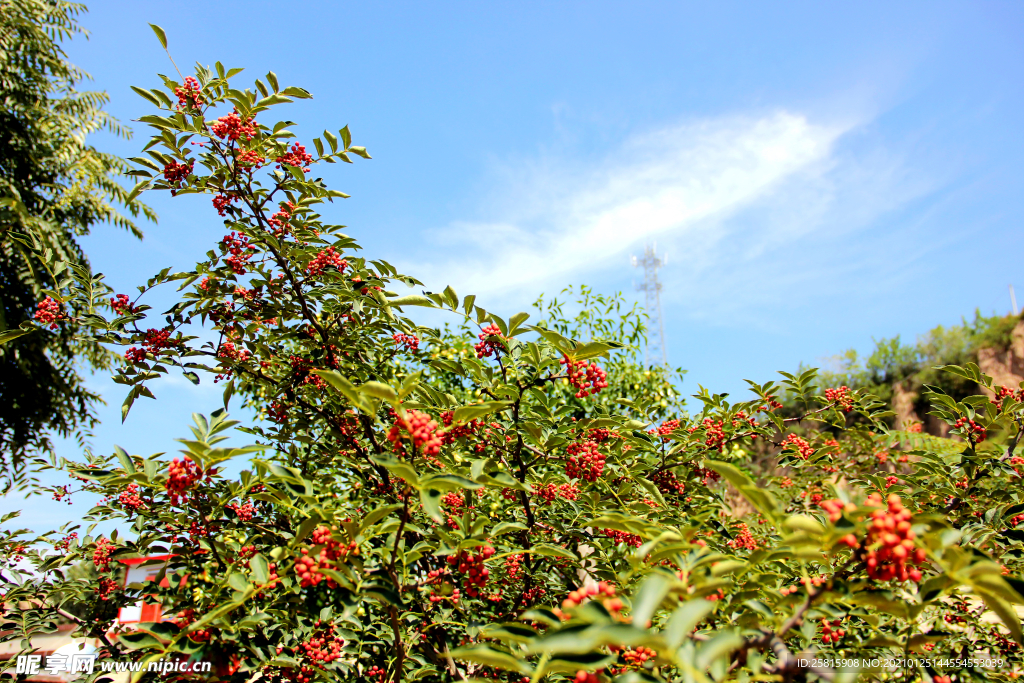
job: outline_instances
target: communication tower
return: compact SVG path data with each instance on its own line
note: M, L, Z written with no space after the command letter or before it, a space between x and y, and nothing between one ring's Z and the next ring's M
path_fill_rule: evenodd
M658 257L656 250L656 243L652 243L645 246L644 255L640 259L632 255L631 260L633 267L644 267L644 283L636 286L637 290L645 292L645 307L648 317L648 337L645 352L645 365L649 367L659 364L668 366L664 325L660 301L660 293L662 289L662 285L658 277L658 269L667 265L667 257Z

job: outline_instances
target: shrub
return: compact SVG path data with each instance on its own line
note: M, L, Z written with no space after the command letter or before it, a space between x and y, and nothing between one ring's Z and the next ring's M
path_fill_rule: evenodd
M91 518L123 520L127 536L66 538L71 528L42 537L60 548L47 553L13 530L2 540L9 559L19 545L37 572L33 579L9 565L7 641L49 631L58 618L73 619L80 633L102 639L106 656L147 661L169 655L217 661L217 680L317 680L335 678L374 680L665 680L835 678L836 659L915 658L915 676L937 681L965 657L999 659L998 667L973 669L982 678L1020 665L1021 542L1020 458L1015 454L1024 415L1023 392L1007 389L999 402L930 395L936 414L966 440L951 456L945 440L898 441L886 433L880 405L858 390L818 389L814 370L751 387L753 399L735 403L701 388L698 413L673 415L640 376L661 384L668 376L629 365L629 335L604 313L579 340L580 327L548 309L547 325L529 325L526 312L503 318L451 290L400 295L391 287L420 284L382 260L358 256L358 244L319 213L324 203L343 196L311 173L315 165L369 157L345 128L304 145L268 113L307 91L280 87L273 73L245 92L229 85L238 72L218 65L158 90L135 89L161 111L142 118L157 131L137 163L138 188L209 197L224 222L224 235L192 271L154 276L134 299L107 291L101 280L78 271L57 293L66 311L104 343L128 349L116 380L128 388L124 412L170 371L224 383L224 409L197 418L179 456L114 454L60 465L103 499ZM146 596L156 596L169 620L107 634L111 610ZM259 406L263 420L247 431L255 445L227 448L224 434L237 424L225 412L234 393ZM119 559L170 554L154 583L120 587L112 578ZM174 283L182 293L161 322L152 322L143 296L153 287ZM447 312L458 322L444 331L418 325L404 313L415 305ZM799 399L800 414L783 417L778 397L784 391ZM67 569L88 558L99 578L74 579ZM984 381L970 365L951 370L973 381Z

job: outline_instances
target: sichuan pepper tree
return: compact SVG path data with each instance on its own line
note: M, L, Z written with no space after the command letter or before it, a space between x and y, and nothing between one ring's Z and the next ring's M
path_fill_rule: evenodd
M925 440L907 454L918 467L889 488L869 459L839 455L888 437L877 400L856 391L815 387L813 370L752 388L752 400L732 403L701 388L698 413L660 419L661 401L644 386L608 376L623 343L616 339L572 339L570 320L530 326L526 312L503 318L451 290L400 295L391 286L420 284L383 261L359 257L357 243L320 215L324 203L344 196L313 176L313 165L369 157L345 129L304 144L269 113L307 91L280 87L273 73L245 92L230 85L237 72L218 65L154 90L135 89L160 111L141 119L157 131L136 162L143 189L201 196L225 222L210 252L191 271L158 273L133 299L76 270L51 295L76 323L94 329L97 341L123 349L125 361L115 380L127 387L124 415L168 373L224 384L224 409L199 417L178 456L90 455L85 462L52 462L102 498L91 519L120 520L121 533L102 538L72 526L34 540L25 532L5 531L6 640L24 639L70 619L80 635L99 638L104 656L150 661L171 655L217 661L216 679L313 681L342 677L373 681L494 679L509 681L732 680L845 677L818 659L916 656L909 677L943 682L952 675L994 679L1020 663L1020 533L1007 531L1023 512L1016 452L1024 413L1024 389L998 389L998 405L932 396L937 413L966 439L953 449ZM153 583L119 585L118 560L167 554ZM116 609L144 599L161 603L165 622L111 628ZM181 298L157 322L144 302L147 291L177 284ZM405 312L415 305L446 311L456 322L445 331L418 325ZM243 428L225 414L234 394L262 409L257 426ZM955 658L1001 657L1001 667L958 673ZM822 498L787 501L786 482L817 486ZM798 396L805 407L798 415L780 416L780 392ZM255 445L229 448L222 443L231 428L248 433ZM469 339L453 336L463 322L475 326ZM591 410L614 386L621 394ZM97 574L70 570L84 562Z

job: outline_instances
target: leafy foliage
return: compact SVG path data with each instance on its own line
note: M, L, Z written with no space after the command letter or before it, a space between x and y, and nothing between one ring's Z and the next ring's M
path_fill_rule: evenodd
M101 346L79 335L76 323L41 330L29 323L43 298L69 286L68 272L87 273L90 265L77 240L98 223L109 222L142 237L135 223L115 207L124 206L131 217L156 218L143 203L128 200L128 192L115 178L129 169L121 158L100 152L85 142L88 135L102 129L127 138L130 133L102 109L108 100L106 93L76 91L76 85L89 76L69 63L58 42L83 32L76 19L83 6L62 1L0 0L0 369L0 475L7 486L24 479L25 453L49 450L49 432L67 436L89 429L95 422L94 406L100 397L87 389L76 365L80 360L93 369L110 370L111 358Z
M964 442L886 431L884 406L863 391L820 387L814 370L751 386L752 400L734 402L701 388L695 413L659 418L676 401L650 395L669 378L629 362L640 331L608 301L581 292L604 309L567 321L557 305L540 305L546 324L531 325L526 312L503 318L452 290L400 295L391 286L420 284L382 260L359 256L356 242L318 212L341 194L311 175L314 164L369 158L346 128L312 140L315 156L293 141L288 122L268 123L273 108L310 95L298 87L281 88L273 72L244 92L230 83L239 70L216 65L181 83L165 77L162 89L136 89L160 111L142 119L156 131L137 163L138 188L210 196L228 232L192 271L157 274L142 290L173 283L183 293L156 329L142 300L115 295L104 317L102 280L81 278L59 300L104 343L128 349L116 377L128 390L124 413L166 373L224 382L224 408L196 421L177 458L124 452L59 464L104 498L91 515L131 525L124 537L69 537L71 527L32 541L25 532L7 531L1 547L27 556L37 580L8 562L5 590L8 612L7 641L46 632L68 614L112 656L145 661L171 656L217 661L216 680L360 680L661 681L844 679L834 659L917 658L909 677L941 682L964 657L998 659L999 665L972 665L971 678L1000 680L1020 662L1022 499L1017 449L1024 424L1024 390L1005 389L999 401L955 399L935 389L927 399ZM159 600L167 620L107 634L111 609L145 598ZM118 560L167 555L154 582L120 587L111 579ZM263 421L249 429L229 420L226 411L235 393L263 408ZM420 326L406 314L418 306L447 312L456 322L444 330ZM100 579L75 580L67 569L91 557ZM251 435L253 446L227 447L224 438L233 427ZM970 364L946 371L980 383L991 382ZM777 398L785 392L800 410L788 416Z

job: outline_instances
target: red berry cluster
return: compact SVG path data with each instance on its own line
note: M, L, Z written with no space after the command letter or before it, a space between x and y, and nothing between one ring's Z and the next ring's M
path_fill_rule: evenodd
M414 450L419 450L425 457L436 457L439 453L442 442L437 423L426 414L416 410L407 410L404 417L396 416L396 421L392 426L386 438L398 449L401 439L411 440Z
M180 188L182 183L193 173L194 167L194 160L187 163L182 163L171 161L164 167L162 173L167 183L174 188Z
M190 492L203 476L202 470L186 456L181 460L174 458L169 466L168 477L166 488L172 505L177 505L186 499Z
M657 428L657 434L661 436L665 441L679 426L681 421L674 419L665 422Z
M599 679L596 673L590 672L583 670L578 670L574 678L575 683L599 683Z
M221 247L231 255L225 259L225 263L230 266L233 272L239 275L243 275L247 272L246 267L247 263L255 254L256 248L250 244L248 236L233 231L228 235L224 236L221 241Z
M470 597L477 597L480 589L486 585L489 575L489 570L485 565L486 560L493 556L496 551L492 546L483 546L478 548L476 553L464 550L448 557L447 562L460 573L464 575L463 584L466 594Z
M407 335L403 333L395 333L392 338L396 345L397 346L404 346L408 351L417 352L419 349L419 343L420 341L418 337L414 335Z
M504 567L507 576L509 580L516 580L522 576L522 555L510 555L505 558Z
M274 226L274 234L279 237L287 233L286 223L291 219L295 204L289 201L279 205L279 211L273 215L268 221L269 225Z
M670 471L665 470L657 472L652 475L651 480L663 494L675 494L682 495L685 490L685 484L677 479L675 474Z
M823 500L819 503L820 507L824 509L828 515L830 522L835 523L841 518L844 511L849 512L853 512L857 507L851 503L844 505L842 501L838 499Z
M998 386L995 395L991 402L1001 410L1003 399L1008 397L1017 402L1024 402L1024 388L1015 391L1011 388L1003 386Z
M743 411L741 410L736 413L731 421L733 427L738 427L742 422L746 422L751 427L756 427L756 422L754 418L749 416ZM756 438L755 434L752 438Z
M533 490L534 495L538 496L543 504L551 504L558 498L575 501L578 498L580 491L578 487L575 483L569 483L558 485L549 482L548 484L537 487Z
M288 420L288 406L282 403L275 401L274 400L267 409L267 415L270 420L276 423L281 424Z
M236 164L249 172L258 169L264 165L266 158L256 149L239 152L236 156Z
M246 349L237 347L233 342L227 341L222 343L218 350L217 355L218 358L240 362L246 362L251 356L251 352Z
M908 561L918 566L926 560L926 549L916 547L910 521L912 513L902 505L900 497L896 494L889 494L887 501L887 509L879 509L872 513L872 522L863 545L868 574L873 580L886 581L896 578L901 581L911 580L918 583L921 579L922 575L919 569L907 566ZM858 548L858 540L853 534L849 534L840 541L852 548ZM882 505L879 494L872 494L867 501L867 505Z
M341 649L345 643L344 639L336 635L335 626L327 623L321 630L299 645L299 653L318 665L328 664L341 658ZM315 627L321 627L323 622L317 621Z
M598 444L593 441L571 443L567 448L568 458L565 469L566 476L572 479L581 479L588 482L595 482L601 477L606 461L606 457L598 451Z
M815 451L806 440L794 434L789 434L782 442L782 446L784 450L790 448L796 451L797 455L802 459L806 459L813 455Z
M474 347L478 358L489 357L497 350L501 350L505 348L502 343L498 341L493 341L488 338L492 336L501 337L501 330L494 324L484 327L478 337L480 341Z
M61 552L65 552L69 550L72 542L77 540L78 536L77 532L72 532L59 541L54 544L54 549Z
M435 583L442 582L450 587L449 579L451 575L448 567L436 570L432 570L428 572L428 583ZM460 589L454 588L449 595L439 594L432 590L428 598L431 603L437 603L446 600L457 602L461 596Z
M751 533L748 527L745 523L737 523L737 535L726 544L733 549L739 549L756 550L758 546L757 542Z
M623 543L629 546L636 547L640 547L643 543L643 539L638 535L612 529L604 529L603 531L604 535L612 539L617 543Z
M371 287L369 286L365 286L360 288L360 294L366 295L369 291ZM351 280L353 284L363 283L362 277L355 277ZM371 286L376 291L381 291L383 287L377 286ZM375 277L371 272L370 277Z
M66 497L68 498L67 503L68 505L72 505L70 489L70 485L63 485L65 486L56 487L52 494L53 500L60 502Z
M441 433L442 443L447 444L454 443L456 439L473 436L479 429L483 427L483 423L475 419L463 424L453 425L454 417L454 411L442 411L441 416L442 422L446 429ZM478 444L478 450L483 450L483 444Z
M598 599L610 612L620 612L623 606L622 600L616 597L616 587L612 584L604 581L586 586L570 592L561 605L561 610L569 610L593 599Z
M38 303L34 318L38 322L44 325L49 325L51 330L57 330L59 321L66 319L66 317L62 312L61 305L49 296Z
M595 441L599 444L603 443L611 439L616 439L621 438L620 434L607 428L602 427L592 429L587 432L587 439Z
M231 141L236 141L243 138L247 141L251 139L257 135L257 129L254 123L254 117L249 117L243 121L236 110L225 116L218 118L217 122L211 125L211 129L214 134L221 138L227 138Z
M851 412L854 398L848 387L844 385L838 388L830 388L825 390L825 398L830 403L834 403L845 412Z
M442 504L453 509L453 511L458 512L461 508L465 506L465 498L460 492L452 491L442 496L441 500Z
M98 582L97 591L100 600L108 600L111 596L118 588L118 584L114 579L107 577L101 577Z
M322 250L308 265L306 271L312 277L318 277L327 267L332 266L340 272L344 272L349 263L340 256L333 246Z
M643 668L644 663L657 657L657 652L650 648L639 646L639 647L628 649L622 652L621 656L626 662L627 667Z
M965 418L959 418L954 425L954 429L958 430L970 440L975 443L980 443L986 440L987 434L986 429L972 420Z
M138 493L139 488L137 484L131 482L118 496L118 501L124 509L130 512L134 512L146 507Z
M180 629L185 630L200 617L196 610L192 608L188 608L179 613L173 621ZM212 630L208 629L198 629L188 634L188 638L195 642L207 642L211 640L213 636Z
M842 620L834 620L831 622L826 618L823 617L821 621L822 632L822 636L821 640L822 644L827 645L830 643L838 643L845 635L845 631L841 629L832 629L841 625Z
M723 422L720 420L713 420L710 418L705 418L702 423L705 433L705 445L710 448L721 451L724 449L725 436L723 428Z
M182 86L175 88L174 93L178 99L177 109L196 109L203 105L204 101L200 95L201 92L198 81L192 77L186 77Z
M574 360L566 355L560 360L560 364L565 365L570 385L577 389L576 398L583 398L597 393L608 386L607 373L595 363L584 360Z
M113 311L120 315L131 314L136 313L135 308L131 305L129 295L119 294L110 299L110 305Z
M325 526L319 526L312 534L311 539L314 546L323 546L316 558L310 556L310 548L301 549L301 556L296 560L295 572L300 581L300 587L314 587L326 579L329 588L334 588L338 585L322 573L322 569L333 569L334 562L345 559L350 554L358 554L358 546L355 541L345 544L333 539L331 529Z
M225 507L234 511L240 521L251 521L254 516L256 508L252 501L246 501L244 504L240 505L232 503L225 506Z
M94 565L98 571L103 572L109 570L110 556L115 547L107 538L101 538L96 541L92 557Z
M226 216L226 212L230 204L238 201L238 196L230 193L219 193L213 197L212 202L213 207L216 209L219 216Z
M284 165L300 168L305 172L309 172L309 166L313 161L313 157L306 152L306 148L301 143L294 143L291 150L282 155L275 158L278 163L277 169Z
M758 410L761 412L768 412L782 408L783 406L781 402L777 401L775 396L770 395L763 397L767 404L760 406Z
M885 488L887 489L894 485L898 483L898 477L894 476L895 475L891 475L886 478L885 484Z
M386 675L386 671L374 665L366 673L367 678L372 681L375 678L379 679L379 681L383 681Z

